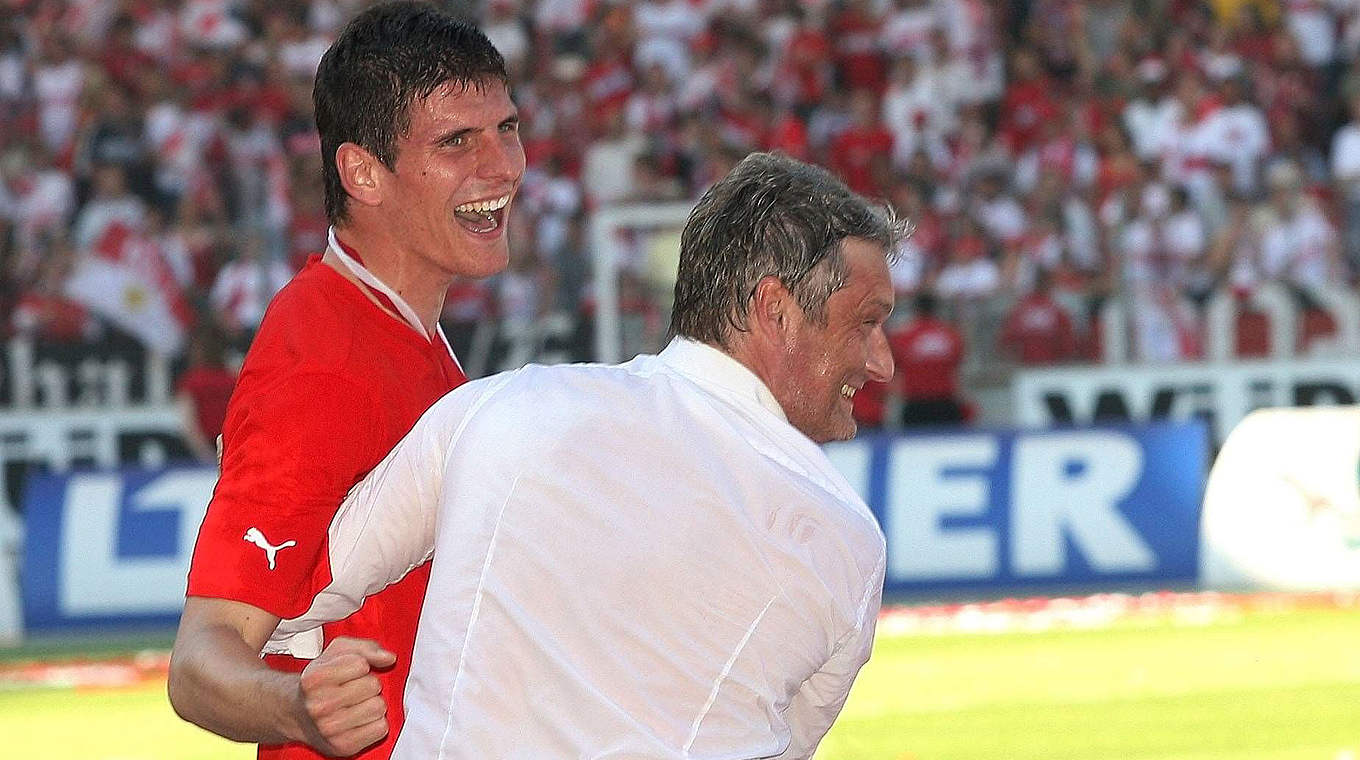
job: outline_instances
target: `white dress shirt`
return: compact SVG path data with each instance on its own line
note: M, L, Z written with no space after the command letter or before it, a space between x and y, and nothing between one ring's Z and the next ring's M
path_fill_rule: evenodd
M869 656L885 568L884 537L867 507L814 443L790 425L768 388L747 368L713 347L678 338L660 354L617 365L532 366L465 384L435 404L401 443L349 494L329 532L331 581L303 617L281 623L269 650L288 650L288 637L351 613L363 599L434 555L405 697L407 718L393 755L396 760L471 758L808 758L838 713L859 669Z

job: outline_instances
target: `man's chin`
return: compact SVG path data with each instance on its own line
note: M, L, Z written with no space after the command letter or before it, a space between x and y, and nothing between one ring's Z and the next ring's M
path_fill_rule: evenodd
M813 441L819 444L824 444L852 440L857 433L857 424L852 420L845 423L824 428L809 436Z
M503 237L500 241L489 244L480 241L476 246L469 246L464 263L463 271L458 274L463 277L478 279L489 277L503 272L507 268L509 261L509 251Z

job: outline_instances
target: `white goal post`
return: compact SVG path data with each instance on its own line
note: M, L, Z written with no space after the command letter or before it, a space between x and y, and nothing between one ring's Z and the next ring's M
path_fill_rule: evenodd
M674 265L669 265L668 280L664 270L671 261L678 260L678 235L694 206L690 202L608 206L600 209L592 215L590 232L593 261L596 308L594 346L595 360L604 363L618 363L641 351L653 352L661 349L660 345L628 346L625 337L619 285L621 273L627 268L644 270L642 274L658 303L665 306L667 320L675 273Z

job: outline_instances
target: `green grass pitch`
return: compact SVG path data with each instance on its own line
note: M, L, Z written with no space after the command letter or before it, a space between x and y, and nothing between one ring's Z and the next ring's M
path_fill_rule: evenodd
M1280 613L1258 612L1199 626L1118 624L1106 630L1027 633L882 636L841 717L819 752L819 760L859 759L916 760L1010 759L1265 760L1353 760L1360 756L1360 612L1353 608ZM44 689L0 690L0 729L7 757L53 760L242 760L254 756L251 748L219 740L178 721L166 704L161 683L115 689Z

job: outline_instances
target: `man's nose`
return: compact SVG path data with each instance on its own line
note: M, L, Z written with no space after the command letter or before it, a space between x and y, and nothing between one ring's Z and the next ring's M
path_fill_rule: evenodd
M869 378L876 382L887 382L892 379L894 372L894 360L886 336L881 328L873 331L870 343L866 368Z
M526 165L526 158L518 133L505 135L497 135L497 139L491 140L479 163L479 175L487 179L508 182L517 180L523 173Z

